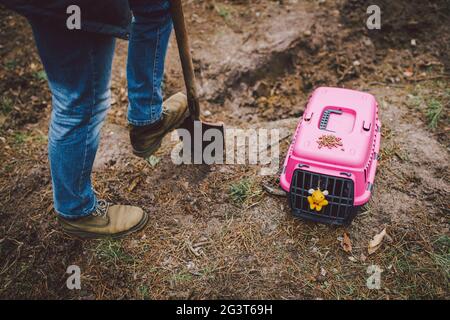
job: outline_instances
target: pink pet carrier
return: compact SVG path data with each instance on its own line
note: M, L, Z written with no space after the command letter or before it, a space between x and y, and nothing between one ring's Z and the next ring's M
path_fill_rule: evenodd
M340 225L349 224L356 215L358 207L369 201L373 187L380 147L381 125L378 116L378 105L375 98L370 94L347 89L322 87L315 90L310 98L303 116L300 120L284 163L283 171L280 180L281 187L289 193L289 203L294 215L309 220L325 223Z

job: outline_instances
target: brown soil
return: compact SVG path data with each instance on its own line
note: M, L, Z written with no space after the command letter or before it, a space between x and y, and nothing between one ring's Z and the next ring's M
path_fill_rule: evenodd
M0 162L0 298L96 299L135 298L153 299L176 298L313 298L365 299L450 298L448 280L450 269L448 119L449 96L448 85L449 1L369 1L382 7L382 30L370 32L365 28L367 1L191 1L186 8L205 118L224 121L229 127L277 127L292 134L308 96L315 87L322 85L347 87L371 92L380 101L382 127L382 148L373 197L349 228L339 228L303 222L290 217L287 200L264 192L262 185L276 185L277 176L259 177L259 167L252 165L218 166L175 166L169 158L173 143L169 136L156 155L159 162L150 163L132 156L129 149L125 115L127 104L125 70L127 42L118 41L113 77L113 103L104 131L94 170L94 185L100 197L115 203L139 205L151 214L150 224L141 232L121 241L83 241L72 239L61 232L52 210L52 196L46 149L46 136L51 100L28 26L23 18L0 8ZM175 42L169 47L165 83L166 96L184 88ZM80 265L82 273L82 291L71 291L66 288L67 266ZM369 265L378 265L383 269L381 290L369 290L366 285ZM233 201L229 187L241 182L249 183L250 194L242 203ZM376 254L368 256L367 243L386 226L388 235ZM430 104L443 106L442 115L433 130L429 126ZM345 231L349 235L353 248L351 255L342 249L341 240ZM290 139L282 139L280 150L283 158Z

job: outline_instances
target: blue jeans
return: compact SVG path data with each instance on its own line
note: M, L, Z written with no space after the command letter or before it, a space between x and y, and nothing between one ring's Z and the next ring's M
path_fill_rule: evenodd
M104 35L57 29L45 22L30 20L37 47L46 72L52 96L52 111L49 129L49 140L48 149L53 188L54 206L57 213L65 218L72 219L90 215L95 209L97 202L91 182L92 167L98 147L101 127L110 106L110 92L111 69L116 39ZM151 124L160 120L162 112L162 95L161 86L164 70L164 61L172 26L169 10L169 4L167 0L144 1L140 0L129 0L133 12L132 33L130 37L127 70L129 99L128 122L137 126Z

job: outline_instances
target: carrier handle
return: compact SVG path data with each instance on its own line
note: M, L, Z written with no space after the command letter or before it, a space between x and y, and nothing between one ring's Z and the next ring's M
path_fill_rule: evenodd
M320 121L319 128L322 130L333 132L335 132L331 130L327 130L327 126L329 121L330 116L333 112L335 114L339 114L339 115L343 113L342 110L336 109L328 109L326 110L325 110Z

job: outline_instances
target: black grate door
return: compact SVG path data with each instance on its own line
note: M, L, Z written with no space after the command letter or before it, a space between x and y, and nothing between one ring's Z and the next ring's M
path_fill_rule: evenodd
M354 196L354 185L352 180L344 178L319 174L297 169L294 172L291 184L289 198L289 202L294 215L306 219L324 223L328 223L341 225L350 222L356 214L356 208L353 204ZM326 198L329 203L327 206L323 207L321 211L311 210L307 198L310 194L307 192L311 189L315 190L319 187L322 191L326 190L330 193Z

